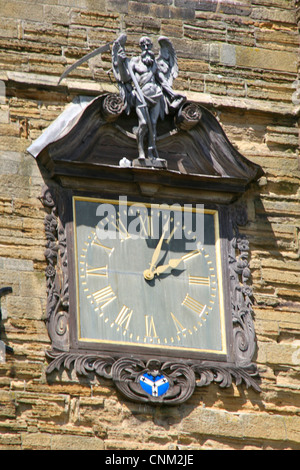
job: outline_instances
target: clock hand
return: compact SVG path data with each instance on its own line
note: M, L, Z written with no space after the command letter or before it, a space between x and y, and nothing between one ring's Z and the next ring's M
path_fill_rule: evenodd
M154 253L150 267L151 268L144 271L144 276L146 280L151 280L153 279L155 274L159 275L158 276L164 272L169 268L174 269L183 261L193 257L194 256L200 254L200 252L197 248L197 250L193 250L187 254L178 259L170 259L168 264L167 265L163 265L156 267L155 266L156 258L154 263L153 260L155 253ZM155 251L156 251L160 244L161 247L162 241L162 237L161 239ZM159 255L160 250L159 248L158 255Z
M182 258L178 258L180 259L170 259L168 264L159 266L155 269L154 274L160 275L160 274L164 272L169 268L174 269L182 262Z
M177 259L170 259L168 265L163 265L159 266L155 269L154 273L158 275L162 273L170 267L173 269L175 269L181 262L182 261L187 260L190 258L201 253L200 252L199 250L194 250L182 256L181 258Z
M162 234L157 246L154 251L150 265L150 270L152 271L154 268L158 259L161 249L164 238L167 231L168 229L169 221L168 219L165 225L164 225Z
M156 264L161 250L162 244L166 234L169 222L169 219L164 226L162 234L153 254L150 265L150 269L146 269L143 274L144 274L145 279L150 280L152 280L154 277Z
M154 271L153 270L157 261L158 260L161 249L161 248L165 234L165 232L164 230L157 246L156 247L154 251L150 265L150 271Z

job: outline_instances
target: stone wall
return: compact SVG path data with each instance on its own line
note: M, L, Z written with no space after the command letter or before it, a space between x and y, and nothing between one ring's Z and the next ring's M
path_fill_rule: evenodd
M300 449L300 280L299 242L300 220L299 121L300 97L297 91L299 64L299 0L142 0L32 0L26 1L0 0L0 189L0 287L12 286L13 292L1 299L2 316L1 337L14 351L0 366L0 449ZM250 241L255 307L255 325L258 343L257 362L261 375L261 394L236 386L223 390L216 386L199 389L188 402L177 407L156 408L133 404L118 396L111 383L104 380L89 383L64 372L50 383L46 379L45 351L50 345L44 321L46 294L44 271L45 261L44 211L39 198L46 173L42 174L26 149L77 95L95 95L104 90L117 90L113 81L109 53L96 57L76 70L58 87L57 82L65 67L96 47L114 39L119 32L126 29L128 37L127 54L135 53L140 35L168 35L177 50L179 61L179 76L174 86L213 111L219 119L230 139L245 157L263 166L265 174L244 196L248 209L249 223L244 229Z

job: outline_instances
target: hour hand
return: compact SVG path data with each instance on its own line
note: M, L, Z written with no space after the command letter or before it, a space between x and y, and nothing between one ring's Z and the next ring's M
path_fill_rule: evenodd
M162 265L157 267L154 272L155 274L159 275L166 271L168 268L175 269L176 269L178 265L183 261L182 258L178 258L180 259L170 259L168 264L166 265Z
M155 274L159 276L160 274L164 273L167 269L171 268L172 269L176 269L179 264L183 261L181 257L180 259L170 259L168 264L159 266L154 269L148 269L144 271L144 276L146 280L151 280L154 278Z

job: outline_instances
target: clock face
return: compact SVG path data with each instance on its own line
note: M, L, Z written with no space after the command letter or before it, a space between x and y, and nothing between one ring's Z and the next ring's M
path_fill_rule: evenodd
M78 340L82 341L141 346L163 349L177 349L212 352L226 354L225 327L223 302L220 246L217 211L186 205L154 205L130 202L124 197L118 201L73 197L73 205L75 248L77 279L77 328Z

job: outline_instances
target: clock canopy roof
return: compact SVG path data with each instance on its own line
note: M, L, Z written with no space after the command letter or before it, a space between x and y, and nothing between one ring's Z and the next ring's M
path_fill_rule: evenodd
M157 145L159 156L167 161L167 169L142 168L131 163L137 158L136 139L134 129L137 124L135 112L128 115L124 112L121 97L116 94L104 94L95 98L78 97L27 150L50 171L51 177L58 179L63 186L70 186L74 177L90 182L93 187L95 180L117 181L130 184L137 183L147 185L154 183L159 186L174 186L196 190L230 193L229 201L243 193L247 186L262 175L262 169L241 155L230 142L218 121L212 113L199 104L187 101L178 112L168 116L158 123Z

